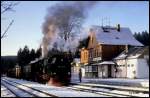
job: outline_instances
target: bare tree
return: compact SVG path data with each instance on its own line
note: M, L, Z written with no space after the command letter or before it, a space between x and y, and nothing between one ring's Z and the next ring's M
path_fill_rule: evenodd
M20 2L8 1L1 1L1 15L2 15L7 12L10 11L15 11L13 10L14 6L15 6ZM1 39L5 37L6 37L6 33L7 33L9 29L12 25L14 21L15 20L11 20L11 21L8 25L4 31L3 33L1 30Z

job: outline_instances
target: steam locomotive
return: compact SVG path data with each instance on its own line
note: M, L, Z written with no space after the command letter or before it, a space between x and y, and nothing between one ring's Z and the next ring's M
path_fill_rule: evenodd
M21 76L18 78L21 78L32 81L36 81L42 83L47 83L51 85L56 85L54 84L59 85L57 84L62 85L68 85L70 83L71 75L71 63L73 60L71 53L61 52L57 53L51 53L51 55L46 58L40 58L30 62L28 65L24 66L22 70L24 71L22 71L20 70L22 75L18 75ZM15 76L15 73L16 73L14 69L12 69L11 74L14 74L13 76Z

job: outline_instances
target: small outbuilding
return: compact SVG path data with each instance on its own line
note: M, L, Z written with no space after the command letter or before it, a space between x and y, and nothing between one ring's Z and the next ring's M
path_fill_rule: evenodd
M135 47L131 48L127 51L124 51L119 55L115 58L114 59L117 64L117 70L118 70L116 74L116 77L125 78L149 78L149 47L147 46L145 47Z

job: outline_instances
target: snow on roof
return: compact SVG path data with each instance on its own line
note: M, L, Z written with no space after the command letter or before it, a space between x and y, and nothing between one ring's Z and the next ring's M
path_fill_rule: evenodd
M110 65L114 65L115 63L112 61L104 61L100 63L92 64L93 65L106 65L106 64Z
M124 27L120 27L120 31L117 31L117 29L113 27L105 27L105 31L106 30L109 32L104 32L104 29L100 26L92 26L90 27L95 33L97 41L101 44L116 45L126 45L139 46L143 46L141 43L134 38L129 28Z
M141 54L145 52L144 51L149 47L132 47L134 48L130 48L126 54L126 51L124 51L115 58L113 59L119 59L132 58L137 58L141 55L143 55Z
M36 58L36 59L30 62L30 64L36 63L37 62L43 59L41 56L40 58Z
M98 64L102 65L109 64L113 64L114 66L115 63L111 61L104 61Z

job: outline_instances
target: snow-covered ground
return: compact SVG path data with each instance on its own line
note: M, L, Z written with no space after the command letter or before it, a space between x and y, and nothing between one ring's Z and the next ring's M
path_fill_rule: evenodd
M72 90L65 87L61 87L51 86L46 85L37 83L38 82L29 82L31 81L22 80L11 78L6 77L4 78L0 78L2 79L6 79L17 82L18 83L20 83L24 85L32 87L41 91L45 91L44 92L52 94L56 96L63 97L106 97L104 95L96 94L88 92L78 91Z
M129 94L129 92L125 91L123 91L107 89L99 87L97 86L102 86L104 84L99 84L87 83L85 82L89 82L89 80L83 79L83 82L82 83L78 83L80 84L78 85L66 87L65 86L63 87L49 86L45 84L40 84L36 82L33 82L25 80L18 79L6 77L3 77L0 79L4 80L2 79L6 80L5 79L13 81L17 83L19 83L33 88L44 92L47 93L60 97L105 97L108 95L103 95L102 92L104 92L114 95L116 95L112 93L125 94ZM80 91L74 90L76 89L71 89L71 87L75 87L80 88L89 89L89 92ZM131 82L136 83L137 81L132 80L118 79L118 81L124 80L130 83ZM137 96L149 96L148 94L140 93L138 93ZM117 79L104 79L105 81L109 81L109 82L113 81L117 81ZM97 93L91 93L90 90L95 90L100 92L102 93L95 94ZM139 83L141 81L143 82L145 80L141 80L141 79L137 82ZM79 85L81 84L87 84L87 86L85 86ZM97 79L97 83L98 82L103 80ZM1 87L1 91L2 91L3 87L2 85ZM109 87L112 85L106 85L104 86L109 86ZM92 86L96 86L97 87L90 87ZM20 85L17 86L21 87ZM96 80L95 78L94 82ZM119 89L121 86L119 87L118 85ZM29 92L34 92L32 91L31 91ZM34 93L36 93L35 90ZM4 91L3 94L4 96ZM78 82L77 80L76 82ZM146 82L148 82L147 80ZM116 85L115 87L117 87ZM134 95L136 95L135 93ZM89 85L91 86L88 86ZM148 91L149 93L149 90ZM1 95L2 97L2 94Z
M131 87L125 86L121 86L107 85L98 84L84 83L76 83L79 85L75 85L72 87L83 88L96 91L98 92L99 91L104 92L115 95L116 96L118 96L118 94L121 94L121 96L132 96L145 97L149 97L149 89L147 88ZM142 91L146 92L148 93L145 93L141 92ZM135 92L137 91L140 91L140 92L139 94L139 92ZM136 90L134 91L132 90ZM120 98L120 95L119 96Z
M100 84L98 83L105 84L119 85L132 86L136 86L145 87L149 87L149 79L134 79L120 78L106 78L108 79L104 78L105 79L100 78L96 79L97 78L89 78L91 79L86 78L82 78L82 83L93 83ZM78 83L79 81L80 80L76 78L75 80L73 77L71 81L75 83Z
M1 97L16 97L12 92L8 90L5 86L1 85Z
M14 80L13 82L11 81L10 81L5 80L1 81L1 83L11 90L13 93L14 91L14 95L15 94L19 97L30 97L28 96L33 97L49 97L49 95L41 93L42 92L37 91L25 86L21 85L17 83L16 84ZM22 90L23 88L23 92Z
M110 87L124 89L129 89L140 90L144 90L145 92L145 88L147 92L147 89L149 93L149 79L135 79L119 78L106 78L108 79L104 78L103 79L101 78L97 79L93 78L87 79L89 78L82 78L82 82L81 83L79 82L79 78L75 77L77 78L73 78L72 77L71 82L74 83L81 85L80 84L82 85L83 83L83 85L101 87L101 86L104 87ZM130 94L130 92L126 91L112 90L111 92L123 94ZM135 94L132 94L132 95L145 97L149 97L149 94L139 93ZM108 89L92 88L90 89L96 90L109 91Z
M23 91L16 87L12 85L8 84L5 82L1 80L2 85L5 85L5 87L13 92L13 94L14 94L18 97L32 97L34 96L30 94L24 91Z

